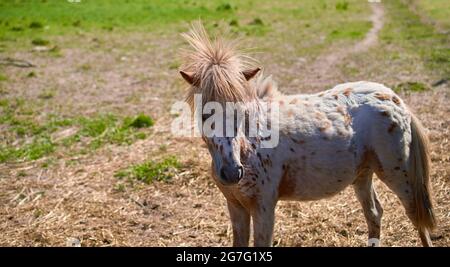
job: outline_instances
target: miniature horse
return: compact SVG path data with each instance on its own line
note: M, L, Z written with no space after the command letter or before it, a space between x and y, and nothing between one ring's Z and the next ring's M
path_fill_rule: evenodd
M194 24L190 32L182 35L194 49L185 54L185 64L180 72L182 76L190 85L187 102L193 105L194 94L202 94L202 106L211 101L221 103L242 103L252 109L258 109L256 122L275 123L268 115L269 110L262 107L264 103L276 103L279 108L278 126L279 132L279 144L271 148L264 148L260 146L262 138L249 136L240 129L231 137L203 136L212 158L212 172L214 180L226 198L233 230L233 246L248 246L250 233L250 217L253 221L254 237L254 246L270 246L272 242L275 208L278 200L291 200L308 201L331 197L352 184L368 225L368 246L379 246L381 219L383 211L372 183L373 172L399 197L407 215L417 229L424 246L432 246L429 233L436 225L430 191L430 161L428 141L423 127L401 99L390 89L380 84L369 82L358 82L341 84L329 90L314 94L302 95L284 95L277 90L270 78L255 77L260 68L250 68L249 58L236 50L235 43L220 39L210 40L202 24Z

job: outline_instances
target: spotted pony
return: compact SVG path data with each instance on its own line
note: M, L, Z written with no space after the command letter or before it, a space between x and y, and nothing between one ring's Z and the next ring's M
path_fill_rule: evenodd
M390 89L381 84L364 81L340 84L329 90L313 94L285 95L278 91L271 78L264 78L248 57L240 53L234 42L218 38L211 40L200 23L195 23L190 31L182 35L193 48L185 53L185 62L180 73L190 86L187 102L193 105L194 94L202 94L202 106L211 101L222 103L231 102L241 102L258 111L256 120L271 123L267 109L262 109L263 103L277 103L279 108L278 126L279 130L279 144L272 148L261 148L261 138L247 136L245 131L239 130L231 137L203 136L212 158L212 176L218 187L226 198L233 230L233 246L249 246L250 218L253 222L254 246L271 246L276 203L280 200L312 201L330 197L352 185L363 210L368 226L368 246L379 246L381 222L383 211L372 182L373 172L398 196L405 209L407 215L418 231L423 245L432 246L429 233L436 225L433 208L430 184L430 160L428 140L423 127L404 102Z

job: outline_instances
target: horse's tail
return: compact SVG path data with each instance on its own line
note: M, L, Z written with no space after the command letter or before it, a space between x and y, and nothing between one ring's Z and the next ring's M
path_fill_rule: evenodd
M411 125L411 134L412 140L410 146L409 171L414 192L416 217L416 224L419 231L421 240L424 245L431 245L429 231L436 227L436 221L433 209L433 203L431 194L430 175L430 165L429 142L425 132L425 130L419 120L412 114Z

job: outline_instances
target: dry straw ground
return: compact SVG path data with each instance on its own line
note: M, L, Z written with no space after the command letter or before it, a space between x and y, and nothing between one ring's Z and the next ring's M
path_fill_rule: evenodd
M183 98L184 85L177 73L174 52L183 44L178 34L159 35L156 39L151 33L128 33L125 39L121 34L110 33L99 36L85 32L81 48L70 44L74 42L80 44L76 37L61 36L55 41L60 45L63 56L57 57L42 56L41 52L19 50L7 56L14 58L25 58L36 65L37 78L24 78L30 70L8 67L4 70L10 79L5 82L10 89L5 97L11 98L18 96L33 101L47 88L57 88L57 93L40 108L40 115L55 112L69 116L75 114L90 115L99 111L132 114L139 112L150 114L156 121L147 138L126 146L106 145L92 153L72 155L63 154L54 156L54 162L47 168L41 167L46 158L33 161L1 163L0 171L0 245L13 246L63 246L78 242L83 246L227 246L231 244L231 230L224 198L211 180L209 173L209 154L200 139L174 138L170 132L169 106L175 101ZM371 80L393 85L413 81L429 85L442 78L442 74L428 67L420 56L394 43L378 41L379 30L371 31L368 39L342 41L320 51L320 55L296 57L293 42L273 38L273 32L259 38L249 38L248 44L266 48L277 47L276 51L256 54L267 74L273 74L283 92L292 93L320 91L340 82L351 80ZM274 246L364 246L367 241L367 230L361 209L352 189L348 189L327 200L311 202L280 202L277 207ZM450 242L450 142L450 112L449 85L445 83L424 92L400 92L401 96L428 128L432 146L432 178L439 226L433 235L433 243L438 246L448 246ZM382 226L382 244L386 246L416 246L420 244L415 230L406 217L399 201L379 180L374 179L385 211ZM136 183L132 186L113 176L118 170L148 159L157 160L168 155L175 155L184 166L168 182ZM372 19L379 28L389 22L394 14L386 6L373 9L376 14ZM273 23L271 32L284 31L284 25ZM67 135L68 128L55 134ZM320 42L320 37L310 42Z

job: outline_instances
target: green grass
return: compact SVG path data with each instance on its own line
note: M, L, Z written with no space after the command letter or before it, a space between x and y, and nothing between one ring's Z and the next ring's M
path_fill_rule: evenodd
M388 19L381 33L381 40L388 44L392 44L406 49L409 53L418 54L428 68L436 72L443 77L450 77L450 37L448 34L438 33L435 28L431 25L426 24L421 21L417 14L415 14L400 0L394 1L385 1L384 3L388 11Z
M423 12L430 18L448 31L450 28L450 18L449 14L450 8L450 1L446 0L416 0L417 5L419 10Z
M274 30L273 24L286 25L290 28L289 37L303 39L307 36L312 35L318 36L322 33L338 32L343 34L334 34L333 39L344 38L351 36L359 38L363 33L348 33L348 27L358 23L367 24L365 16L370 13L367 2L358 0L327 0L305 1L287 0L279 2L268 0L253 1L225 0L123 0L114 0L82 1L78 3L56 0L16 0L14 1L0 1L0 40L9 43L8 47L17 49L17 45L11 45L18 42L22 44L45 45L56 43L55 36L62 35L77 36L89 31L98 34L114 32L122 33L135 32L148 32L171 33L175 34L179 31L185 31L189 21L201 19L206 25L209 30L217 29L222 21L231 26L231 31L248 35L257 36L265 35ZM307 30L297 26L303 23L312 26ZM368 27L363 26L364 30Z
M394 87L393 90L396 92L421 92L429 90L429 87L426 85L422 83L418 82L404 82L406 83L401 83Z
M130 181L136 180L144 182L148 184L154 181L167 181L171 179L182 166L176 157L172 156L169 156L159 161L147 161L143 163L134 165L125 169L120 170L115 173L115 177L121 179L126 178Z
M38 98L43 99L50 99L54 97L55 95L55 91L53 90L45 90L41 92L38 96ZM32 76L30 77L35 77L33 76Z
M127 117L124 121L124 127L127 128L133 127L135 128L139 128L150 127L154 125L154 122L152 118L144 114L139 114L133 118Z
M88 153L99 148L105 144L124 145L128 145L140 139L144 139L148 136L140 129L152 127L154 123L152 118L143 114L139 114L133 117L122 117L112 114L100 114L90 117L80 116L72 118L65 118L52 114L47 116L46 120L39 122L35 120L37 113L33 110L33 106L22 99L4 99L0 101L1 114L0 112L0 124L3 128L2 137L3 142L0 146L0 162L27 160L35 160L51 154L59 148L64 147L73 151L69 153ZM78 130L74 134L57 141L52 140L52 135L57 132L68 128L69 127L74 127ZM49 94L47 93L40 98L45 100L49 99Z
M34 45L39 46L44 46L49 44L50 42L47 40L40 38L35 38L37 39L34 39L30 42Z
M152 30L159 28L171 23L193 20L200 18L205 20L225 18L234 14L236 5L224 1L154 0L150 1L146 0L123 0L111 1L107 0L89 1L82 1L78 3L70 3L69 1L51 0L44 1L33 0L1 1L0 3L1 15L0 31L6 36L13 32L17 34L63 34L67 32L75 32L81 29L87 31L97 30L112 31L116 29L131 28L135 29Z
M49 137L43 135L33 139L32 143L24 145L18 148L10 146L0 146L0 162L14 161L22 159L23 160L35 160L47 155L55 151L55 144L51 141Z
M362 22L347 22L342 25L339 26L341 27L332 28L327 37L329 41L331 41L341 39L363 39L366 33L371 27L372 26L370 22L360 23Z

